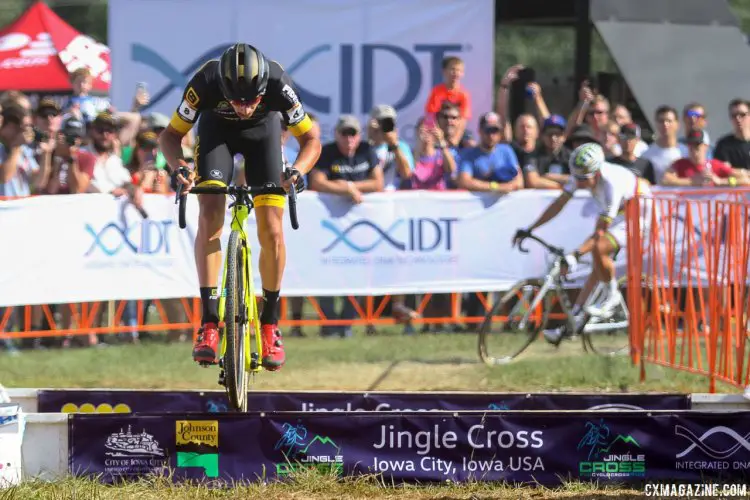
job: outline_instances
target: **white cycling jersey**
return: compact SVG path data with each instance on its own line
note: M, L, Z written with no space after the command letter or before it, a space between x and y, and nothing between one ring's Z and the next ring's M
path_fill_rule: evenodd
M639 178L628 169L619 165L606 162L599 169L600 175L596 185L591 191L592 197L602 209L601 216L612 221L624 208L624 202L638 195L648 195L652 193L647 182ZM575 177L571 176L563 188L566 193L573 195L577 188Z

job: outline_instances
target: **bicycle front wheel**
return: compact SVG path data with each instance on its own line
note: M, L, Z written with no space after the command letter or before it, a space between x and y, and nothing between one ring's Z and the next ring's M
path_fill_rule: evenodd
M480 328L478 342L478 350L480 359L486 364L491 366L507 363L523 352L537 337L540 331L545 327L551 306L549 294L546 294L536 306L532 308L532 304L545 284L542 280L533 279L520 281L501 297L501 298L488 312Z
M226 279L225 334L226 348L224 360L225 381L229 402L236 411L247 412L247 388L248 378L245 368L245 343L247 339L248 316L245 290L247 285L244 280L246 263L245 241L241 238L238 231L232 231L229 238L227 252Z

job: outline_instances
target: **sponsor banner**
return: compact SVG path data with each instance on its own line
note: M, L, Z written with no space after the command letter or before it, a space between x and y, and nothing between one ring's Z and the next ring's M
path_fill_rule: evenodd
M357 206L338 196L305 192L299 197L300 230L291 230L288 216L284 218L287 258L282 293L287 296L322 296L439 293L506 290L519 280L545 275L552 258L538 243L527 241L528 254L510 247L516 229L530 226L558 194L549 190L524 190L504 196L477 193L405 191L370 194ZM158 299L197 296L199 291L193 251L198 219L198 205L194 196L189 198L186 230L180 230L176 221L176 206L172 196L145 195L146 220L130 204L107 195L87 194L62 197L36 197L0 202L0 234L25 234L24 238L12 238L0 247L0 257L15 264L0 274L0 306L116 300ZM566 206L556 219L535 232L550 243L571 252L590 235L599 211L588 194L580 191ZM668 234L661 234L673 243L670 249L691 245L678 211ZM694 253L681 252L668 259L664 251L657 260L672 265L678 283L688 261L696 265ZM256 219L251 214L246 225L255 263L259 254ZM571 288L582 285L592 267L584 262L569 276ZM619 252L615 262L618 277L627 271L627 252ZM227 211L221 245L224 250L230 234L231 212ZM262 290L258 265L253 266L256 291ZM55 247L55 259L47 259L50 243ZM684 273L682 284L696 282ZM28 231L27 227L45 227L44 231ZM55 213L55 224L49 224L49 214ZM655 275L670 277L669 273L662 272Z
M293 80L303 106L319 120L323 141L333 140L335 122L341 114L355 114L364 122L374 105L387 104L394 106L398 113L397 123L403 139L412 142L417 119L423 115L428 96L435 85L443 82L442 62L445 57L458 56L464 61L465 71L461 83L471 96L471 115L467 129L475 131L479 115L493 108L494 0L388 0L372 3L353 2L348 0L279 0L272 2L249 2L242 0L193 0L186 9L183 0L111 0L109 6L110 30L108 39L112 52L113 72L119 76L112 86L113 103L120 109L130 105L136 83L148 81L151 98L147 111L158 111L171 116L181 101L181 93L191 77L207 60L218 58L226 47L238 41L253 43L270 59L278 61ZM177 26L199 27L177 44L159 35L165 18ZM259 20L250 26L246 19ZM139 25L138 33L129 27Z
M248 396L248 407L255 411L331 412L336 411L419 411L443 410L454 411L483 410L599 410L603 411L660 410L685 410L690 408L689 396L682 394L559 394L490 393L374 392L261 392L249 391ZM181 391L53 390L41 390L38 394L38 411L44 413L54 412L73 413L100 413L208 412L213 413L229 411L228 401L223 391Z
M699 481L714 478L746 483L750 474L750 413L642 412L560 413L472 412L458 413L435 412L427 413L341 413L102 415L72 415L69 421L69 472L79 475L100 475L105 482L151 474L174 474L175 479L214 479L229 481L282 479L300 468L315 467L342 475L382 474L384 481L503 481L552 485L571 480L619 483L666 480Z

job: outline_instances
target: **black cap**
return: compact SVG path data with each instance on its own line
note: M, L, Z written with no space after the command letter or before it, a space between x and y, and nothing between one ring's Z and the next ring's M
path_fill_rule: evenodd
M641 132L640 128L637 124L633 123L629 123L622 126L620 130L620 137L627 139L641 139Z
M39 116L51 111L55 114L60 114L61 109L56 101L50 97L45 97L40 100L35 110L35 114Z
M569 141L580 141L599 142L590 126L583 124L576 127L573 132L568 138Z
M685 142L690 145L697 145L706 143L706 137L704 131L700 129L690 130L685 139Z

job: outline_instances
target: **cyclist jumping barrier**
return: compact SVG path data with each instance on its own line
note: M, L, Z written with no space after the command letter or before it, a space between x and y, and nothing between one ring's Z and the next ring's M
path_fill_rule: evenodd
M750 477L750 403L738 395L692 394L593 394L288 392L252 393L260 411L244 414L222 412L223 392L211 391L30 390L9 390L27 409L52 411L23 414L22 477L51 479L69 474L100 474L104 482L170 471L176 479L249 480L284 478L299 467L320 467L344 475L379 473L393 481L506 481L555 485L568 479L622 482L649 480L705 481L708 477L747 484ZM161 408L149 407L163 397ZM71 414L59 412L61 402ZM211 413L202 405L213 404Z

